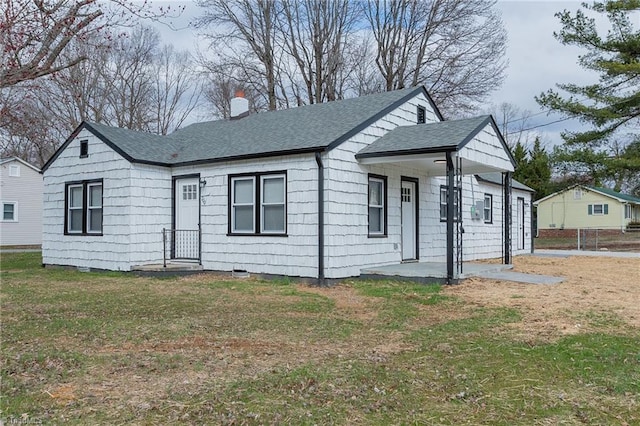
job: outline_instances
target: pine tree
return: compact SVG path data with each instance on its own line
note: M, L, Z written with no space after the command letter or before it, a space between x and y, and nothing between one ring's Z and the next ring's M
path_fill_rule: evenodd
M599 72L599 83L583 86L572 84L557 84L559 88L568 93L567 98L552 89L535 98L540 105L561 113L568 117L577 118L591 126L589 130L578 132L566 132L562 134L565 144L559 151L555 159L567 169L571 169L578 174L592 176L594 183L614 182L616 188L620 188L629 180L640 173L636 159L623 157L627 145L639 141L638 130L640 123L640 31L634 29L631 20L632 13L640 10L640 0L610 0L602 2L595 2L591 5L583 4L584 10L578 10L575 15L568 11L557 13L563 27L561 31L553 35L564 45L575 45L586 49L587 53L579 57L579 63L582 67ZM604 37L598 34L596 22L588 13L606 14L611 27Z
M539 138L536 138L532 149L528 151L519 141L513 149L513 155L517 165L514 174L514 179L526 185L535 190L535 199L542 198L550 193L550 183L551 173L550 156L542 146Z

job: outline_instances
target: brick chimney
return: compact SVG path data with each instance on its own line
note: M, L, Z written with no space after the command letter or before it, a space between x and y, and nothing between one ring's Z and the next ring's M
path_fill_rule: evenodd
M235 97L231 99L230 104L230 120L239 119L245 117L249 115L249 104L248 100L244 96L244 91L240 90L235 92Z

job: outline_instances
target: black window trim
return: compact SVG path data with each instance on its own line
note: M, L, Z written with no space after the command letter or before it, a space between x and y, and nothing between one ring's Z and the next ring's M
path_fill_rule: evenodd
M454 186L454 190L456 190L457 195L457 199L458 200L454 199L454 207L458 207L454 213L454 222L458 222L461 218L457 217L458 212L462 213L460 205L462 201L461 192L461 188ZM443 217L440 210L440 206L442 206L441 195L443 190L447 191L447 185L440 185L439 198L439 210L440 222L446 222L447 220L446 215Z
M418 105L416 111L416 120L417 124L425 124L426 122L426 109L427 108L422 105Z
M369 238L387 238L388 236L388 181L387 183L388 177L383 175L373 174L369 173L367 181L367 219L368 217L367 226L367 233ZM382 181L383 185L383 201L382 205L383 211L383 233L370 233L369 222L370 194L369 187L371 179L378 180Z
M493 194L487 193L485 193L483 199L484 203L483 212L483 217L484 223L488 224L492 224L493 222ZM486 218L484 213L487 209L486 205L486 201L487 197L490 199L489 216L490 216L488 220Z
M65 182L64 211L64 235L73 236L103 236L104 221L99 232L90 232L87 230L88 226L88 186L92 184L100 184L102 188L101 207L103 221L104 219L104 183L103 179L94 179L90 180ZM69 232L68 225L69 227L69 186L82 186L83 190L82 217L82 232Z
M87 158L88 156L88 140L84 139L85 140L80 140L80 158Z
M228 174L227 219L228 228L227 231L227 236L250 236L273 237L288 237L288 178L286 169L278 171L256 172L233 174ZM284 232L261 232L262 207L261 194L262 186L261 184L263 176L271 176L273 175L282 175L284 178L284 215L285 219L284 228ZM254 222L254 232L241 232L233 231L232 226L232 205L233 181L237 178L247 178L251 176L254 180L254 212L253 216Z

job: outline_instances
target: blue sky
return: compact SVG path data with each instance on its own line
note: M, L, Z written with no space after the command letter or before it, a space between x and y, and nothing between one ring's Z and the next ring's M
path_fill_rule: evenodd
M585 70L577 65L578 55L582 52L579 48L561 45L552 35L561 28L559 21L554 14L565 9L575 12L580 6L580 1L562 1L556 0L540 1L518 0L499 0L498 5L508 36L507 58L509 62L506 78L501 88L492 93L489 104L511 103L536 115L530 118L528 127L541 126L531 131L533 136L539 135L547 148L561 143L560 132L564 130L578 130L583 125L574 119L553 124L544 125L563 118L555 114L547 115L534 100L534 96L554 87L556 83L566 83L589 84L597 81L597 74ZM175 27L184 28L176 32L160 26L163 42L170 42L180 49L193 49L196 34L193 29L187 28L189 20L200 13L200 9L191 2L178 2L186 5L185 13L173 23ZM639 21L634 23L640 26L640 14L635 14Z

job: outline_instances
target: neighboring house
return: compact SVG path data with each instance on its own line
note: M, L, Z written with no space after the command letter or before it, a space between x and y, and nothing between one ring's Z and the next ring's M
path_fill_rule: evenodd
M145 264L162 264L164 255L171 259L193 259L208 270L233 271L329 279L358 276L363 268L412 261L446 261L448 280L456 279L461 261L501 257L510 264L512 254L530 252L531 190L510 184L515 163L491 115L445 122L423 86L351 99L249 115L247 100L236 97L232 103L232 119L193 124L164 137L84 122L73 133L43 168L46 194L43 263L126 271ZM518 213L511 224L511 211Z
M533 203L537 208L537 223L540 236L562 234L561 230L590 229L613 230L618 232L624 231L630 222L636 222L640 220L640 199L608 189L582 185L575 185L562 191L557 192L539 200Z
M42 238L43 178L38 168L17 157L0 159L1 176L0 181L0 202L2 206L2 216L0 220L0 246L35 245L41 245Z

